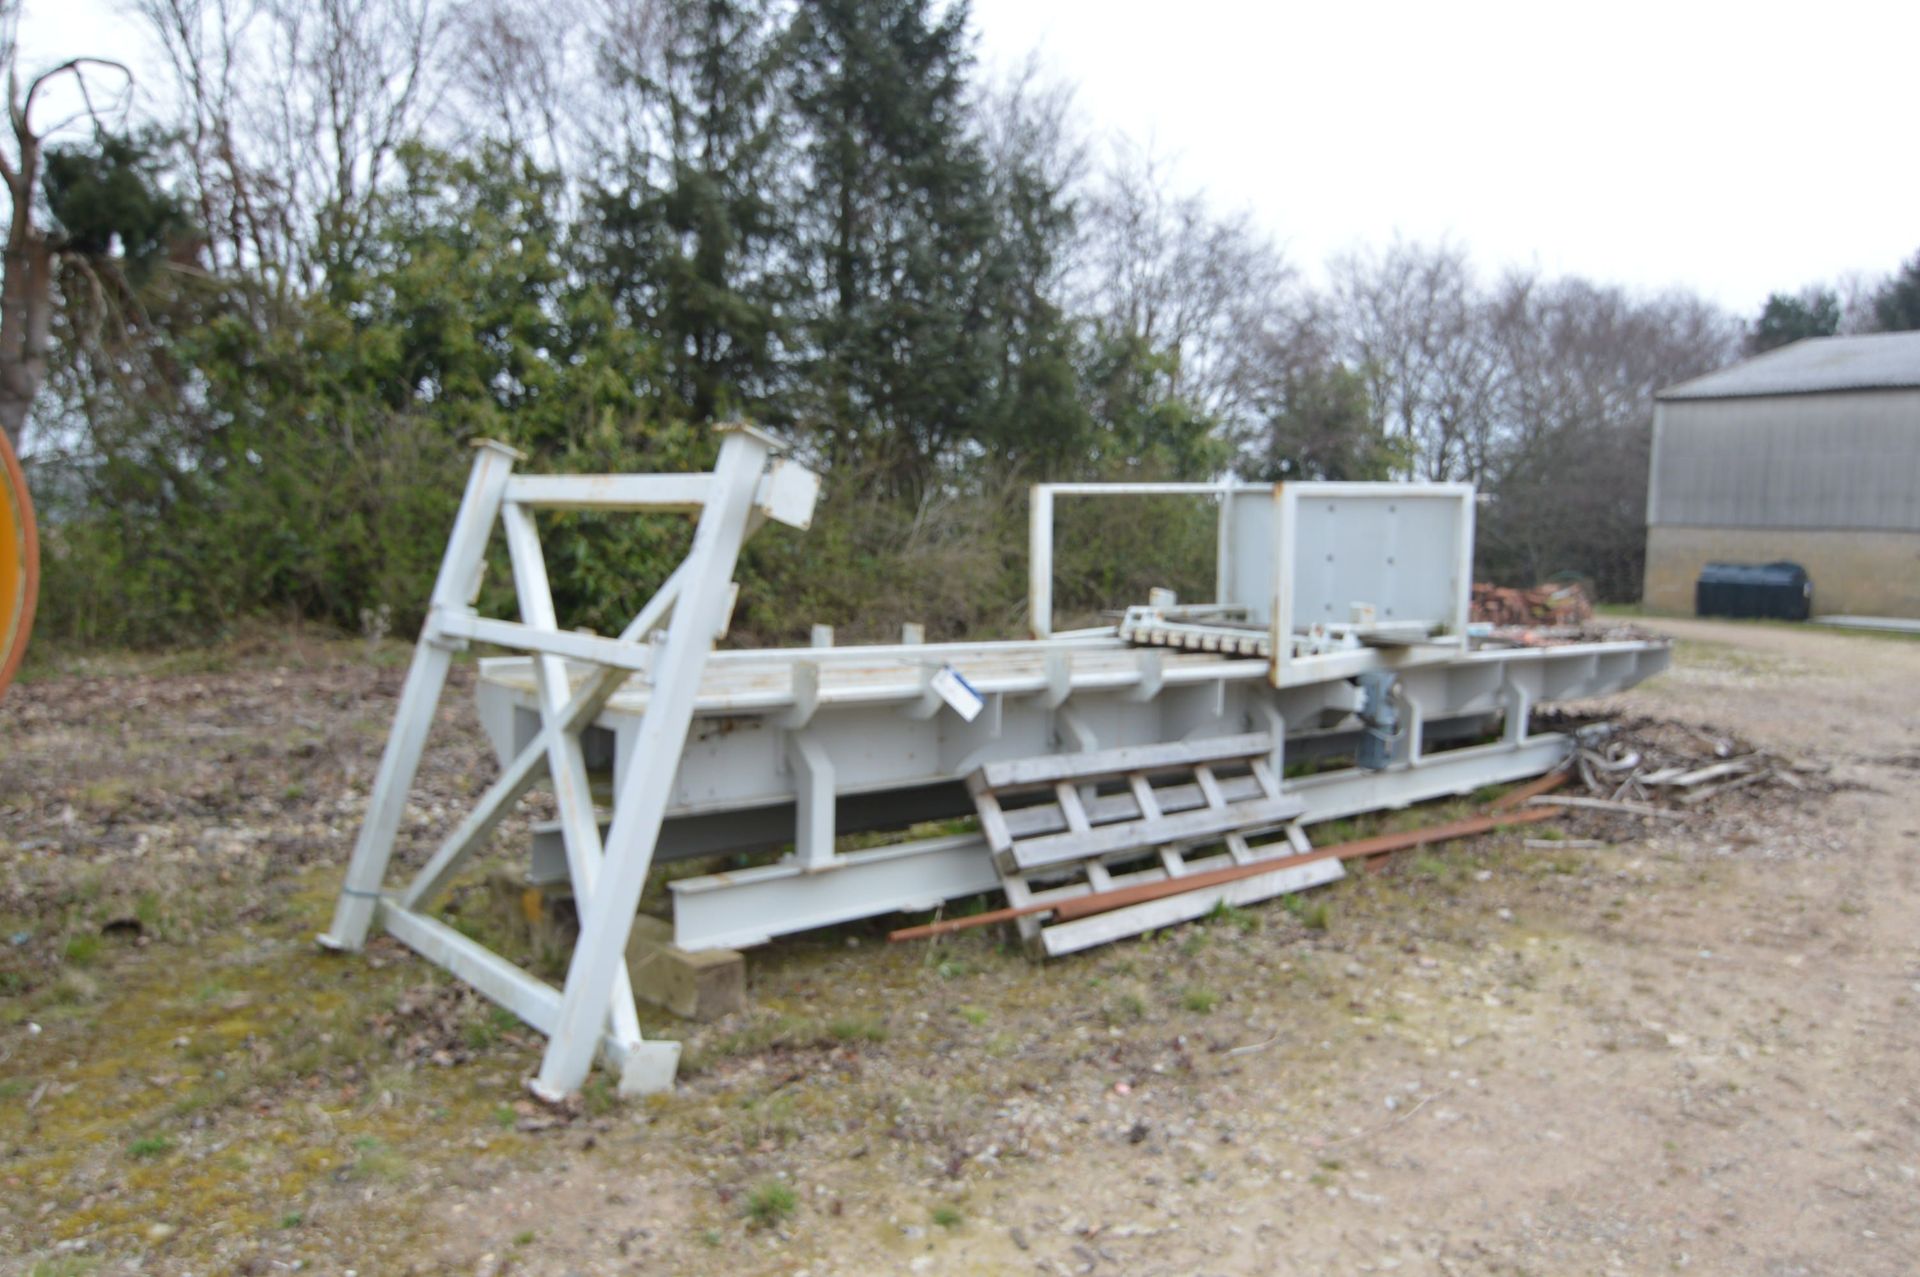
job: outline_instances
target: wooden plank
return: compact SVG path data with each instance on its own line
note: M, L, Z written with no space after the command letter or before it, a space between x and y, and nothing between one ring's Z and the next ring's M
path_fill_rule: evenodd
M1301 855L1282 857L1190 875L1182 879L1125 887L1109 893L1071 898L1053 903L1055 921L1064 921L1193 889L1207 887L1257 873L1330 858L1343 860L1403 850L1487 832L1504 825L1530 823L1564 814L1560 808L1538 807L1508 814L1477 816L1426 828L1381 835L1343 844L1336 844Z
M1130 821L1096 827L1086 832L1070 832L1014 842L1009 854L1017 867L1026 870L1056 865L1069 860L1095 858L1154 847L1161 844L1213 838L1230 831L1284 823L1305 810L1303 801L1291 798L1276 800L1263 798L1226 807L1207 807L1154 820Z
M1202 765L1194 768L1195 779L1206 801L1207 806L1216 808L1226 806L1226 800L1219 784L1209 767Z
M1149 820L1161 817L1163 812L1151 785L1144 775L1136 773L1128 777L1130 791L1138 810L1139 818Z
M1267 758L1255 758L1251 764L1251 774L1253 779L1267 797L1279 797L1281 793L1279 782Z
M1330 883L1346 876L1344 863L1336 858L1321 861L1270 868L1230 882L1206 888L1189 889L1157 899L1049 925L1040 934L1040 947L1047 957L1057 957L1153 930L1204 917L1222 904L1240 906Z
M1092 827L1075 784L1060 782L1053 786L1057 802L1070 831L1077 834L1089 833Z
M1327 859L1343 860L1401 850L1475 835L1506 826L1533 823L1565 814L1561 807L1532 807L1508 814L1486 815L1324 847L1307 852L1193 873L1180 878L1125 886L1111 892L1025 903L1009 909L895 930L888 938L895 942L918 939L1020 917L1070 910L1073 917L1086 916L1170 894L1206 888L1226 882Z
M1089 780L1120 777L1130 772L1173 770L1205 763L1271 754L1273 740L1265 732L1167 744L1122 747L1110 750L1051 755L989 763L976 772L978 788L998 790L1048 787L1061 780Z
M1005 816L996 796L988 791L974 794L976 808L982 828L992 850L997 853L1004 853L1010 849L1014 837L1010 830Z
M1054 803L1043 803L1004 811L1004 818L1011 837L1017 839L1067 829L1064 818ZM1097 797L1083 803L1093 824L1102 825L1137 815L1137 800L1132 794L1113 794ZM1198 785L1189 783L1152 788L1153 796L1162 815L1203 807L1204 801ZM1238 802L1263 796L1261 789L1252 776L1223 778L1219 783L1228 802Z
M1238 832L1234 832L1227 835L1223 841L1234 861L1240 864L1250 863L1255 857L1244 835Z

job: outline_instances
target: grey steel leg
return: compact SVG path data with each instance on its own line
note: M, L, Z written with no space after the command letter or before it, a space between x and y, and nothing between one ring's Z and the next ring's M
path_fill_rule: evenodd
M652 677L652 692L615 800L606 859L569 965L559 1020L552 1032L533 1090L545 1099L558 1099L577 1089L588 1075L650 866L657 837L692 716L702 670L726 616L731 596L731 580L753 507L755 491L768 454L768 440L752 431L731 431L722 446L712 495L700 518L688 558L685 582ZM677 1062L677 1044L661 1043L662 1051L639 1051L629 1058L621 1080L622 1090L660 1089Z
M360 831L331 926L318 942L335 950L357 950L364 944L434 714L450 667L452 652L438 636L438 618L446 611L471 610L484 570L486 549L517 452L499 443L481 442L438 575L429 610L402 693L393 728L376 775L365 820Z

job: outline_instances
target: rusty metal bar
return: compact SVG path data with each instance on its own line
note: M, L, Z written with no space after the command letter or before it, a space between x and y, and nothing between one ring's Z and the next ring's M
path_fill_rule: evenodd
M1210 871L1065 899L1040 902L895 930L888 937L893 943L921 939L1042 913L1052 913L1059 923L1131 905L1326 859L1349 859L1378 855L1480 834L1507 825L1532 823L1563 814L1561 807L1538 807L1510 813L1480 815L1414 830L1400 831L1329 846L1298 855L1260 860Z
M1572 776L1571 767L1563 767L1517 787L1495 798L1488 806L1488 811L1506 811L1520 806L1532 798L1554 791L1566 783Z

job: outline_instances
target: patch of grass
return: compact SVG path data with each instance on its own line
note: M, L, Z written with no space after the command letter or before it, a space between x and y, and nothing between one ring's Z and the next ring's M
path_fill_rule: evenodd
M603 1117L619 1109L622 1103L615 1080L603 1073L596 1073L580 1090L583 1111L589 1116Z
M838 1018L829 1024L829 1032L834 1039L841 1042L858 1042L881 1043L887 1039L887 1029L883 1022L873 1016Z
M407 1166L405 1158L382 1141L372 1137L363 1137L352 1142L357 1155L347 1172L348 1178L355 1180L375 1179L393 1182L401 1177Z
M527 1229L516 1233L512 1240L512 1244L517 1247L524 1247L532 1244L536 1238L535 1230Z
M462 1027L462 1035L468 1047L477 1051L485 1049L498 1043L502 1036L519 1022L512 1012L496 1006L489 1008L483 1017L467 1021Z
M80 1277L97 1271L100 1261L91 1257L75 1256L66 1256L58 1258L37 1261L29 1271L29 1277Z
M1181 1001L1184 1008L1190 1011L1201 1014L1210 1014L1217 1004L1219 995L1204 987L1192 986L1183 991Z
M1233 926L1243 933L1249 933L1259 928L1260 922L1258 915L1251 911L1231 905L1222 898L1207 916L1211 922Z
M280 1229L289 1230L300 1227L304 1222L304 1213L297 1211L292 1211L282 1215L278 1221Z
M122 777L112 777L91 782L82 787L77 796L80 804L97 811L111 811L125 804L131 796L134 788L132 782Z
M88 931L75 934L68 939L63 949L63 954L66 961L77 966L91 965L97 958L103 947L103 941L96 932Z
M1125 1022L1137 1022L1144 1018L1146 1011L1146 1003L1137 993L1127 992L1121 994L1108 1004L1106 1011L1106 1018L1110 1025Z
M745 1213L750 1222L760 1228L771 1228L791 1216L797 1208L797 1196L791 1187L776 1180L770 1180L762 1183L750 1192L745 1202Z
M1291 894L1283 897L1284 906L1307 930L1326 931L1330 921L1330 908L1325 900L1310 901L1300 894Z
M784 1147L798 1139L802 1132L802 1124L796 1113L796 1098L788 1091L765 1096L744 1098L740 1104L740 1113L735 1128L742 1145L749 1147L767 1146Z
M128 1145L128 1155L138 1160L152 1160L163 1156L174 1148L173 1140L163 1134L139 1137Z
M967 1005L958 1008L958 1014L971 1025L977 1027L984 1025L989 1018L989 1012L984 1008L977 1006Z
M950 1230L958 1228L964 1223L964 1216L960 1210L948 1205L934 1207L931 1213L932 1222L941 1228Z
M45 1002L51 1006L79 1007L99 1001L102 989L94 978L78 971L68 971L63 974L46 993Z

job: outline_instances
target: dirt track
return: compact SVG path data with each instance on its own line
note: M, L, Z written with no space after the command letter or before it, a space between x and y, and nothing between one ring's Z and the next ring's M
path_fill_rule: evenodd
M86 923L117 909L114 868L214 902L200 921L163 916L74 972L35 957L0 1029L0 1185L3 1271L321 1271L843 1273L898 1272L1911 1273L1920 1254L1920 933L1920 644L1779 628L1671 623L1682 644L1675 672L1621 700L1630 709L1733 729L1781 752L1828 762L1854 788L1813 801L1736 807L1594 853L1525 848L1513 837L1415 858L1324 892L1326 920L1275 905L1037 969L984 934L909 952L859 928L755 954L752 1014L684 1034L691 1067L675 1096L553 1124L516 1095L538 1047L395 952L345 962L314 957L303 939L324 915L393 679L330 653L280 672L309 722L291 758L267 742L277 699L256 667L200 676L190 697L145 674L142 728L208 718L224 696L256 707L215 723L225 755L160 759L73 702L89 684L45 680L0 711L0 738L24 743L0 762L0 850L9 866L8 930L57 906ZM45 847L107 840L92 905ZM470 733L449 757L429 808L484 783ZM160 798L193 782L194 803ZM209 778L240 775L229 798Z

